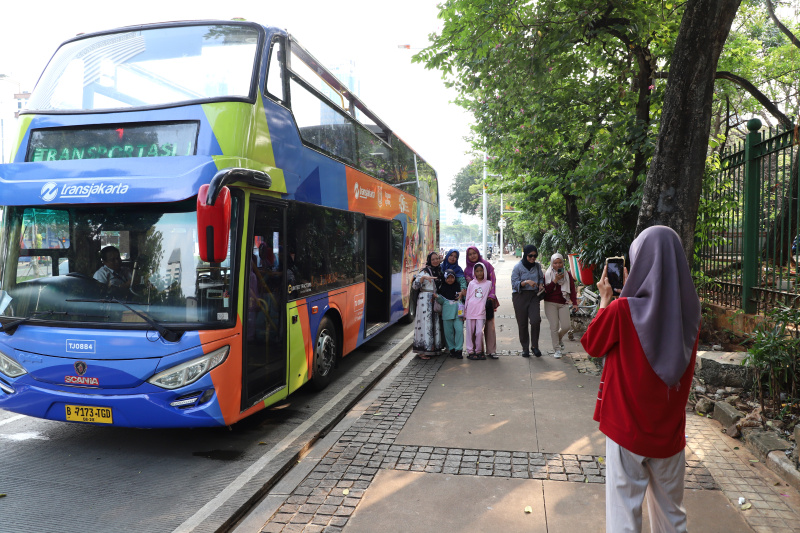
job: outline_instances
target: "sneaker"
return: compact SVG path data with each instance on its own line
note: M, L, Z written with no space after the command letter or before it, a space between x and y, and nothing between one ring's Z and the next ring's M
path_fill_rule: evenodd
M533 351L534 354L537 358L542 356L542 352L537 348L534 348Z
M530 356L530 353L528 352L522 352L522 357L527 358L531 357Z
M496 360L497 359L499 359L499 356L493 353L491 354L487 354L488 358Z
M560 359L562 356L561 351L559 350L557 350L553 355L555 359Z

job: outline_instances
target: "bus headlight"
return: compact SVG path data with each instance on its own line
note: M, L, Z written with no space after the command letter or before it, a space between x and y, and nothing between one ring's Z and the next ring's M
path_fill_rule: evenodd
M230 348L229 346L225 346L201 357L176 366L158 373L148 380L148 382L157 386L167 389L176 389L192 383L198 380L212 369L221 364L226 358Z
M12 359L4 354L5 353L0 352L0 372L8 376L14 378L26 374L27 372L22 366Z

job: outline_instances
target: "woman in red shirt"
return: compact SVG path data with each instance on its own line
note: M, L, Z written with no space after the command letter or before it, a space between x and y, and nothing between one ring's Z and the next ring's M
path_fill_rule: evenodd
M641 532L643 499L649 485L648 507L652 532L686 531L686 515L683 503L685 460L685 408L692 382L700 323L700 305L680 239L672 229L664 226L654 226L643 231L633 242L630 249L631 272L627 275L621 297L615 300L605 270L598 285L601 298L599 312L580 341L588 354L595 357L606 356L594 417L606 438L606 532Z

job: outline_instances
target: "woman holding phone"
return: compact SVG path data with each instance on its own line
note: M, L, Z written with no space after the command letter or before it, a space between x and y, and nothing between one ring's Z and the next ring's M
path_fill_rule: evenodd
M570 330L570 302L576 312L578 308L575 280L571 274L564 269L564 260L562 254L556 253L551 256L549 268L544 273L544 305L545 315L549 323L554 356L557 360L562 357L563 344L561 339Z
M632 243L629 254L631 272L623 271L624 288L616 300L607 275L607 266L597 286L601 298L598 313L580 341L590 357L606 356L594 416L606 438L606 528L608 532L641 531L643 499L649 487L648 505L651 531L687 531L686 513L683 504L685 464L685 407L691 387L700 328L700 304L681 241L676 232L666 226L653 226L643 231Z

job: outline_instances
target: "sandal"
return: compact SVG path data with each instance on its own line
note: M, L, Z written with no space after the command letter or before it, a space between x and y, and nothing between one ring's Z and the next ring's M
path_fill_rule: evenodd
M427 355L420 354L419 356L418 354L418 358L422 360L426 360L426 361L431 359L431 357Z
M484 353L482 352L478 354L476 354L478 360L486 360L486 357Z
M471 353L467 356L467 359L472 360L478 360L480 359L479 354Z

